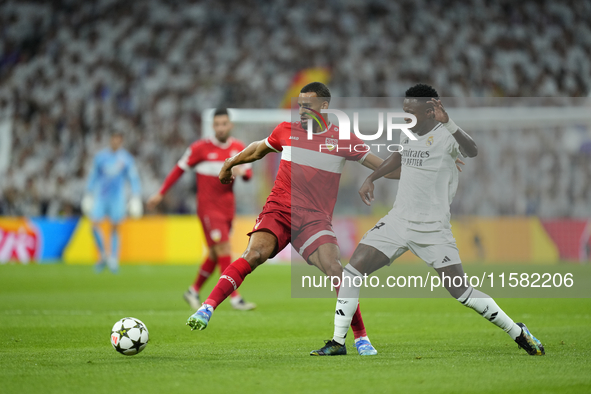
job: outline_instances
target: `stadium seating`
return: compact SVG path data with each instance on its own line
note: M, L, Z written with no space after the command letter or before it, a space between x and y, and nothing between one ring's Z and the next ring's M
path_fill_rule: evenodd
M6 1L0 7L0 122L13 122L11 160L0 180L0 215L65 215L78 212L88 162L95 151L106 144L106 127L124 127L127 131L126 144L139 159L145 194L152 193L189 143L200 136L200 111L208 107L277 108L295 73L306 66L330 66L333 96L401 96L408 85L419 81L433 84L443 96L587 96L591 88L591 3L583 1L496 2L424 1L323 2L314 4L283 0L263 6L261 1L204 2L194 1L167 2L156 0L137 2L104 0L93 2L48 2ZM542 130L523 148L528 153L505 161L493 151L465 171L482 180L494 173L503 172L513 188L483 182L484 187L461 190L452 212L474 214L539 214L547 216L580 216L589 205L591 170L589 155L578 149L563 151L546 143L563 137L565 129ZM191 178L186 176L163 206L170 212L188 212L194 209ZM511 141L500 132L477 135L479 144L501 152L511 149ZM531 158L545 156L538 166L531 166ZM521 199L503 193L508 190L521 193ZM545 181L526 183L526 177ZM577 171L570 167L579 162Z

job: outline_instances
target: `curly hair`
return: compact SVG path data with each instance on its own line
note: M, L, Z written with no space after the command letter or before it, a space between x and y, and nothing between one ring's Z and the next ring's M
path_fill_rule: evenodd
M419 83L408 89L405 93L405 97L410 98L437 98L439 97L437 92L432 86L424 84Z

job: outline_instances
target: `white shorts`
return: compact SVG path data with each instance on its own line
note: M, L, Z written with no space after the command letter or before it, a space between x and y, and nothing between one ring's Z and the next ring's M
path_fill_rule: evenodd
M440 268L461 263L458 249L449 223L439 222L411 222L390 213L378 221L373 228L366 232L360 243L373 247L386 255L390 260L390 264L408 250L434 268Z

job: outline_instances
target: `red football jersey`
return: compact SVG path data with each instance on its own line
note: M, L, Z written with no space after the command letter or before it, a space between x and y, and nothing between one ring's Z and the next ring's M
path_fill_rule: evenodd
M321 212L331 217L336 203L341 173L346 160L362 162L369 153L370 147L352 133L350 140L339 140L339 128L331 124L324 132L313 134L312 139L308 139L307 131L301 127L301 122L284 122L277 126L265 142L271 149L281 153L281 161L273 188L267 200L276 202L289 207L297 207Z
M231 137L224 144L213 138L207 138L195 142L188 148L183 156L178 162L178 166L185 171L192 169L196 172L197 188L197 212L199 216L207 215L211 217L233 218L235 211L235 199L233 191L233 184L221 184L218 176L225 160L237 154L244 149L244 145L239 141ZM252 176L251 164L244 164L247 171L243 178L247 180Z

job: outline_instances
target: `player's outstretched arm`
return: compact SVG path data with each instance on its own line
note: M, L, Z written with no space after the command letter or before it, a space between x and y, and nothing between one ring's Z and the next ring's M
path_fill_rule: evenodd
M226 184L231 183L234 179L234 175L232 171L233 167L241 164L250 163L261 159L268 154L275 151L266 144L265 140L260 140L252 143L247 147L236 155L230 158L225 160L224 164L219 174L220 183Z
M464 131L455 124L449 117L439 99L433 99L427 102L433 105L434 116L436 120L444 124L458 143L462 154L467 157L475 157L479 151L474 140Z
M464 131L458 127L456 132L451 134L458 143L460 147L461 153L465 156L471 158L477 156L478 150L477 146L473 139Z
M383 162L384 160L370 152L363 161L361 164L368 168L375 171ZM384 176L385 178L392 179L400 179L401 168L398 169Z
M185 171L176 164L169 174L168 174L159 191L151 196L146 203L148 210L154 210L161 202L165 194L170 187L175 184L177 180L181 177L184 172Z
M377 169L384 160L377 156L371 153L370 152L362 163L366 167L372 170ZM401 166L398 169L384 176L384 178L390 179L394 179L399 180L401 173ZM459 172L462 172L460 165L466 165L460 158L456 158L456 166Z
M395 171L400 169L401 163L401 154L398 152L393 152L387 159L383 161L380 165L373 173L369 175L360 188L359 193L363 201L366 205L370 206L374 198L373 192L374 188L373 182L378 179L387 175Z

